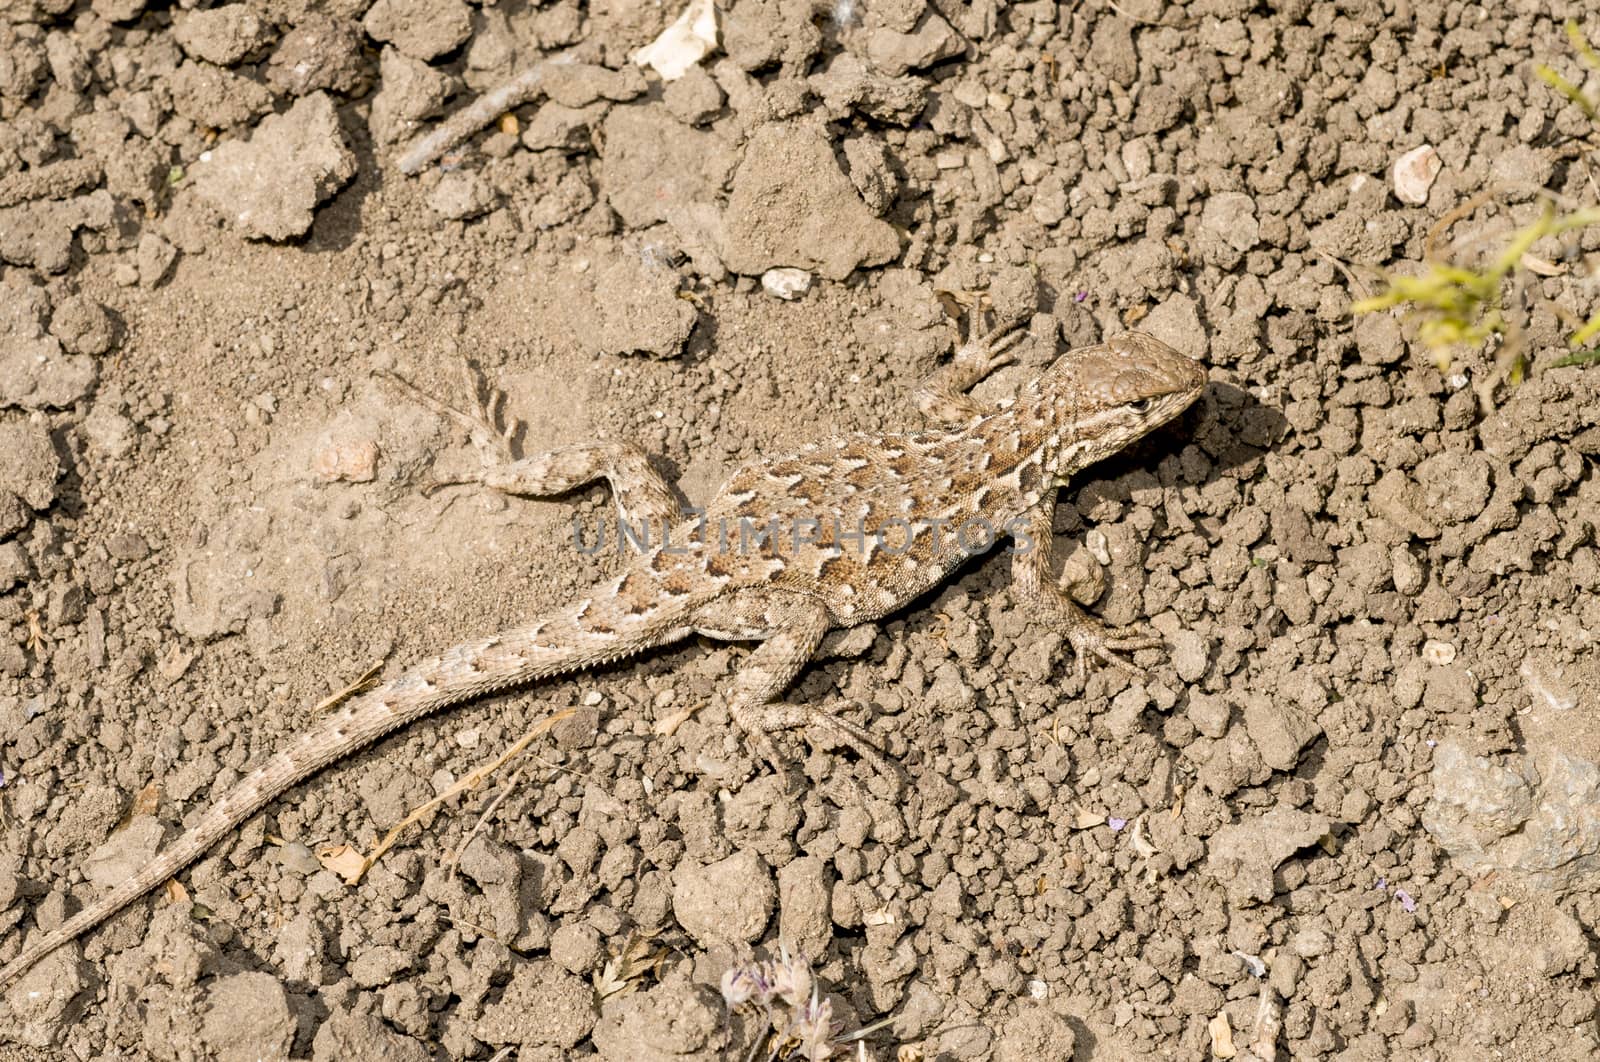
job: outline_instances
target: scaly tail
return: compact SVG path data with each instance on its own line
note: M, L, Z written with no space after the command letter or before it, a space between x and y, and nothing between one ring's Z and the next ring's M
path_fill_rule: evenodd
M132 877L51 932L28 943L16 958L0 969L0 988L9 984L43 957L97 925L190 864L274 798L323 768L390 732L435 711L513 685L603 665L689 635L684 618L697 602L684 599L677 608L652 610L642 617L619 607L614 596L597 587L595 600L585 600L533 624L462 644L416 666L377 689L354 698L311 731L299 737L245 777L195 825Z

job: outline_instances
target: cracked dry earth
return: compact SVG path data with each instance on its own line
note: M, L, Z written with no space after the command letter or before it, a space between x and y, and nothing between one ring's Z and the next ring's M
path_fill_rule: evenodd
M129 874L349 682L566 601L620 563L572 542L610 509L603 489L535 502L449 485L477 460L462 428L384 379L388 369L459 405L463 354L506 392L525 452L598 437L639 440L702 502L739 461L833 432L914 425L911 392L952 346L952 312L979 299L1028 330L1019 361L978 390L997 398L1066 348L1135 326L1206 362L1214 383L1188 415L1068 486L1055 518L1068 569L1105 579L1098 614L1159 631L1168 647L1079 681L1061 643L1011 604L1004 559L977 560L917 608L830 647L788 696L847 701L908 772L902 795L851 753L791 743L800 767L789 782L757 769L713 697L749 649L705 642L472 704L410 727L298 786L163 889L33 968L0 1002L0 1059L700 1059L747 1058L765 1019L723 1003L722 975L750 958L803 953L842 1032L879 1022L863 1053L885 1059L1581 1059L1595 1057L1600 861L1598 369L1556 368L1569 318L1600 309L1587 265L1600 231L1551 251L1527 295L1531 378L1512 390L1472 351L1442 374L1400 317L1349 315L1380 267L1409 268L1446 212L1496 188L1454 231L1493 242L1539 209L1526 188L1592 198L1586 117L1531 76L1537 59L1580 79L1560 23L1597 17L1577 3L1344 0L1031 2L732 0L712 12L719 45L671 81L629 60L680 14L650 3L254 0L205 6L125 0L2 0L0 47L0 961ZM546 88L412 177L395 160L443 117L556 51L570 60ZM422 816L353 888L338 874L340 845L358 852L560 708L573 712L479 789Z

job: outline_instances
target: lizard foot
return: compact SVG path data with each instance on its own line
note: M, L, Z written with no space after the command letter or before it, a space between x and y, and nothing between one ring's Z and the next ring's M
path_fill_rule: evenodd
M396 373L386 372L386 376L423 404L463 426L484 467L484 473L451 479L436 479L424 490L427 494L441 487L466 483L481 483L490 470L513 462L515 458L513 440L521 427L520 422L504 413L504 394L488 384L463 354L458 366L472 407L470 411L463 411L435 397Z
M738 719L756 753L782 774L788 763L770 735L783 730L813 728L850 747L880 771L892 777L898 777L899 768L883 754L877 741L869 731L830 710L808 705L774 703L755 708L741 714Z
M1090 665L1103 664L1129 675L1136 674L1136 668L1119 654L1162 647L1164 643L1159 636L1131 627L1113 627L1084 616L1064 632L1076 655L1076 674L1080 680L1086 680Z
M964 369L969 369L980 379L997 369L1014 362L1015 358L1011 348L1026 335L1025 329L1012 325L1001 325L981 335L976 334L977 320L975 311L968 323L968 336L955 353L953 359L954 364Z

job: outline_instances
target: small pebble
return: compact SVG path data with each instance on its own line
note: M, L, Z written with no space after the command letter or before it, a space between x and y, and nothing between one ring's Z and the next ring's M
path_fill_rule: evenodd
M320 479L330 482L341 480L358 483L370 482L376 477L377 445L371 440L333 441L317 452L312 463L312 472Z
M319 872L322 868L314 853L306 845L296 842L289 842L278 848L278 859L284 869L303 877L307 877Z
M1425 144L1402 155L1395 164L1393 175L1393 185L1396 196L1403 202L1413 205L1423 205L1427 202L1430 189L1442 168L1442 162L1433 148Z
M1451 644L1440 640L1430 639L1425 642L1422 648L1422 655L1424 659L1433 664L1443 666L1452 663L1456 657L1456 648Z
M1330 936L1324 931L1316 928L1305 928L1291 936L1288 942L1289 950L1294 954L1302 958L1314 958L1326 953L1331 944Z
M1103 566L1110 566L1112 560L1109 548L1109 541L1104 533L1096 528L1088 531L1084 537L1084 545L1091 555Z
M775 268L767 271L761 277L762 286L767 293L785 301L793 301L808 291L813 280L809 272L796 268Z

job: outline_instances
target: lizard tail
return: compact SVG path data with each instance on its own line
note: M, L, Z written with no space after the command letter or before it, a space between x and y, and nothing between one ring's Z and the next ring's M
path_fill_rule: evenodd
M6 986L43 957L97 925L187 866L281 793L387 733L435 711L507 687L610 663L689 635L692 629L681 620L693 603L670 611L657 609L642 618L602 601L585 600L532 624L459 645L412 668L374 690L352 698L312 730L301 735L248 774L196 823L137 873L55 929L30 941L17 957L0 969L0 987Z

